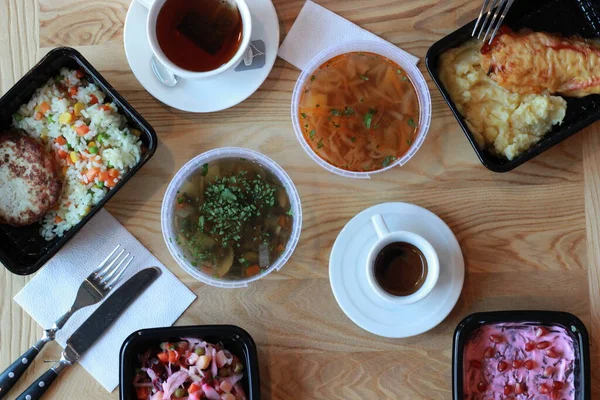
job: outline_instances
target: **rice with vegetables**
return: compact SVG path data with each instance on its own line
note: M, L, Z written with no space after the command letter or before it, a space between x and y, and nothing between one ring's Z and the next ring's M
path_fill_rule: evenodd
M81 70L70 70L63 68L58 76L51 79L42 87L37 90L31 100L22 106L13 116L13 126L22 129L42 143L48 151L54 154L63 184L63 191L57 206L42 218L40 233L47 241L59 237L82 220L123 177L129 170L139 162L143 151L139 131L128 128L126 118L120 114L116 103L106 102L106 95L93 83L89 82Z

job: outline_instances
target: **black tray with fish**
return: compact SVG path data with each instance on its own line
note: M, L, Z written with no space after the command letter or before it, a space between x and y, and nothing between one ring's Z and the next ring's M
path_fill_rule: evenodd
M512 160L497 156L479 147L469 127L445 88L440 78L438 63L441 54L450 49L459 46L470 39L476 20L473 21L441 39L432 45L426 54L426 65L429 72L483 165L494 172L507 172L533 158L586 127L600 118L600 95L591 95L581 98L564 97L567 102L566 115L561 125L556 125L537 143ZM503 24L515 31L523 29L559 34L565 36L579 36L585 38L600 38L600 0L518 0L513 3Z

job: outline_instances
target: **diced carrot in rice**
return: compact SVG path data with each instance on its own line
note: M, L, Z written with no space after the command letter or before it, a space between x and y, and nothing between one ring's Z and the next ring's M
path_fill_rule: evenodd
M99 174L100 170L97 168L90 168L86 173L86 177L87 177L89 182L93 182L96 176Z
M74 128L78 136L85 136L90 130L88 126L86 125L81 125Z
M40 108L39 108L41 113L44 113L50 110L50 107L48 103L44 101L40 104Z

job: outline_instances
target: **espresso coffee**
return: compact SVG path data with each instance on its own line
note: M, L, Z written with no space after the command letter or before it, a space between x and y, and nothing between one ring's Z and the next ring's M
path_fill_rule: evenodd
M395 242L386 246L380 251L375 260L374 270L375 280L383 290L392 295L397 296L408 296L418 291L426 280L428 271L426 258L419 248L411 244L403 242Z
M196 72L204 72L216 69L230 61L239 49L242 39L242 19L239 11L233 0L167 0L159 12L156 27L156 34L159 45L166 57L177 66L186 70Z

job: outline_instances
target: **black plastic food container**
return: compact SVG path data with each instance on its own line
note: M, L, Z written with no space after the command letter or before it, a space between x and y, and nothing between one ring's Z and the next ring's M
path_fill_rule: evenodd
M239 327L231 325L202 325L197 326L181 326L139 330L130 335L124 342L120 351L120 400L133 400L137 398L133 382L135 375L135 369L139 367L138 355L143 353L150 347L157 346L161 343L177 341L184 337L190 337L202 339L210 343L222 343L224 347L239 358L244 364L244 376L241 382L247 396L248 400L260 400L260 387L258 358L256 345L253 339L246 331Z
M498 311L471 314L461 321L455 330L453 342L453 400L465 400L463 385L463 365L464 347L473 332L484 325L502 323L524 323L528 326L535 326L539 325L563 327L570 335L574 341L576 362L575 367L575 400L591 400L590 362L589 339L587 330L581 320L572 314L564 312L550 311Z
M25 275L31 274L37 271L99 211L104 205L153 155L156 149L157 141L156 133L148 123L100 74L78 51L67 47L61 47L51 51L5 94L0 100L0 132L9 128L12 122L12 115L19 109L22 104L29 102L36 89L46 84L49 78L56 76L61 68L80 69L84 70L88 79L95 84L107 95L106 101L116 103L119 108L119 112L127 118L129 126L139 130L142 134L140 138L142 142L147 149L136 166L132 168L104 198L75 226L67 232L62 237L47 241L39 234L39 222L23 227L15 227L0 224L0 262L10 271L16 274Z
M475 24L475 20L443 38L431 46L426 55L426 64L428 71L444 97L483 165L494 172L505 172L513 169L543 152L594 122L600 118L600 95L591 95L580 99L564 97L567 103L567 112L562 124L557 125L536 144L511 161L491 154L484 149L480 149L464 119L460 114L441 81L438 69L439 56L447 50L458 46L470 39ZM600 37L600 1L596 0L516 0L510 9L504 23L516 31L523 28L560 34L568 36L577 35L588 38Z

